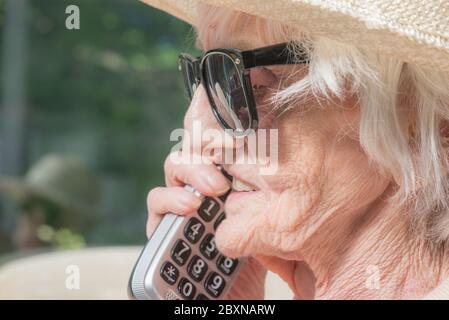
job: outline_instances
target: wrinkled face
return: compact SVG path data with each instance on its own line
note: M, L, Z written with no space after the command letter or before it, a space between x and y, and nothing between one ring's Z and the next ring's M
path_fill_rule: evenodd
M225 205L227 217L217 230L216 241L221 251L230 256L239 256L253 254L272 255L282 257L297 257L314 237L324 235L328 231L374 201L387 188L389 177L380 176L376 167L371 166L358 141L359 111L356 98L349 96L343 101L311 97L303 102L276 110L267 101L283 80L289 83L300 79L308 72L307 65L259 67L251 70L251 82L259 88L256 97L260 128L278 129L278 160L276 173L261 176L258 164L225 164L226 171L256 191L233 192L228 198ZM220 128L211 111L205 90L201 85L196 91L185 117L185 128L190 131L194 121L200 121L203 130ZM219 44L210 40L200 39L206 50L219 47L230 47L242 49L251 49L274 44L266 42L250 27L239 33L222 36ZM201 148L218 148L222 147L209 142L202 142ZM292 69L296 73L291 76Z

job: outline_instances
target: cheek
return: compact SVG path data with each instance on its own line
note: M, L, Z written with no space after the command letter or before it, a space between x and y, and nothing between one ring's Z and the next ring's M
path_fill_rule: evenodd
M363 207L376 199L384 192L391 180L391 176L387 174L382 174L381 169L371 162L363 151L358 143L348 139L341 139L336 145L333 152L329 153L326 163L326 183L323 189L323 194L327 194L323 199L323 205L337 205L341 208L347 211L354 211Z
M292 258L297 257L301 241L299 237L299 226L304 224L300 211L310 211L310 207L315 203L309 195L300 195L291 190L287 190L280 193L268 192L260 192L249 200L248 198L241 201L233 201L231 205L227 203L226 208L227 217L219 227L216 234L216 241L219 248L224 254L232 257L259 254L278 256L284 258Z
M250 197L235 201L226 206L227 218L217 231L217 244L224 253L233 256L253 254L261 254L285 257L292 257L298 254L306 241L315 234L324 232L328 222L348 216L341 211L350 212L364 206L378 197L387 187L389 179L378 175L378 168L372 167L356 139L346 135L338 136L337 132L342 128L336 128L331 115L324 117L318 116L301 117L293 114L278 119L277 124L279 131L279 144L278 169L274 175L260 176L267 188Z
M309 216L314 212L314 208L321 199L322 184L324 180L321 176L325 157L324 152L324 135L311 130L303 131L299 120L292 117L286 117L284 121L278 121L279 141L278 169L274 175L259 176L266 188L252 196L248 196L226 203L227 218L217 231L217 244L224 254L235 256L261 253L285 257L291 255L297 255L301 242L299 230L308 223Z
M306 190L315 187L319 184L325 157L325 153L326 135L315 126L309 123L297 113L293 112L277 119L276 124L276 129L278 129L278 145L277 168L276 174L272 175L260 176L263 179L273 192L281 192L288 189L295 190Z

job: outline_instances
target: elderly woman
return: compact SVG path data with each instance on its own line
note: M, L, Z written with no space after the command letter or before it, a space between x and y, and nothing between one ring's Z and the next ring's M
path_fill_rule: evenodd
M259 164L235 162L222 164L226 171L234 177L234 189L225 202L226 218L216 231L216 245L224 254L234 257L249 256L227 299L263 299L265 270L272 270L287 282L298 299L422 299L447 281L449 274L449 197L448 192L449 84L448 3L436 0L427 2L425 6L414 0L402 1L400 5L411 10L401 10L382 1L370 1L370 7L356 6L360 1L324 1L320 7L311 6L308 1L219 1L219 6L207 5L215 1L145 1L195 25L198 47L205 52L215 52L209 59L189 60L190 68L185 71L192 99L185 116L185 130L192 133L194 122L201 122L201 130L218 129L242 143L253 132L263 129L277 129L277 170L272 174L260 175ZM170 211L180 215L190 215L198 209L201 201L181 187L188 183L205 195L219 196L231 187L216 165L222 162L220 153L233 145L200 140L192 149L207 151L211 161L198 164L173 160L178 156L172 154L165 163L166 187L155 187L148 195L148 236L152 233L164 213ZM246 61L233 60L232 52L242 52ZM419 13L425 9L431 13L429 22ZM396 16L413 11L417 16ZM225 54L210 49L228 48Z

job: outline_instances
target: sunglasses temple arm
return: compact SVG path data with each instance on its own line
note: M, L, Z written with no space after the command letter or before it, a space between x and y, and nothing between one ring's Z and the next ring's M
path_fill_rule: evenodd
M245 68L249 68L261 66L277 65L294 64L300 64L309 63L309 58L308 54L304 51L300 56L294 56L289 52L288 47L288 43L284 43L248 51L243 51L242 54L244 61Z

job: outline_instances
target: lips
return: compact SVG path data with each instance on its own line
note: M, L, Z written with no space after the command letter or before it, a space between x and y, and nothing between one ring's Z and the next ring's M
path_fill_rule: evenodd
M243 181L238 178L234 177L232 183L232 187L233 191L238 192L247 192L254 191L257 189Z
M234 168L230 167L226 167L225 170L228 174L228 175L232 177L232 191L226 199L226 203L232 202L238 198L242 198L243 197L252 195L259 192L260 188L247 180L242 178L243 174L239 174Z
M232 191L229 195L226 201L228 203L230 203L237 199L242 197L251 195L258 192L260 190L250 183L234 176L233 175L232 186Z

